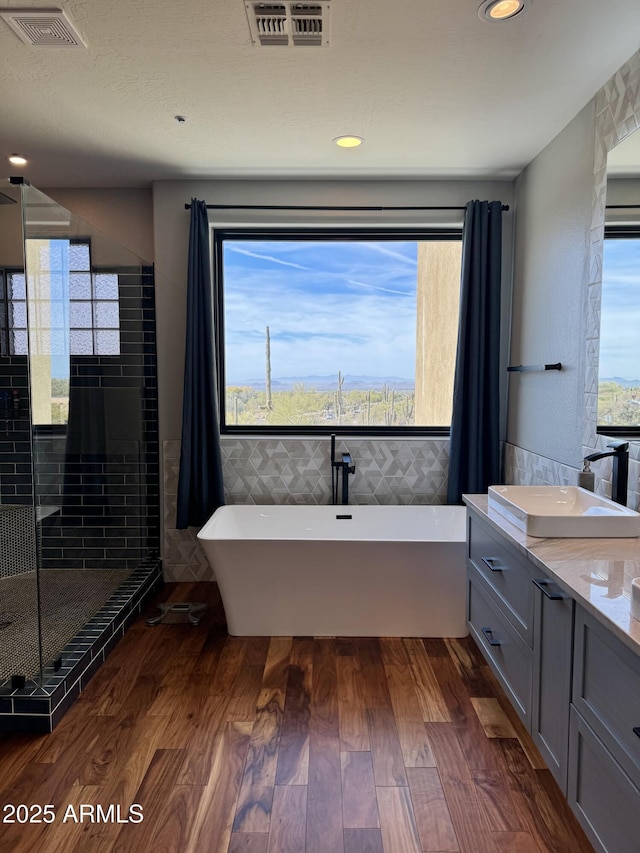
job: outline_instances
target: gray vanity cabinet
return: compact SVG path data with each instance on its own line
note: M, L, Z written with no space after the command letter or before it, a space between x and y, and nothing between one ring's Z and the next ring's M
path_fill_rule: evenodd
M640 849L640 657L536 567L538 563L514 546L510 539L469 507L467 549L468 591L467 614L470 631L505 690L594 847L598 853L638 853Z
M609 853L636 853L640 848L640 658L580 607L576 607L573 686L570 733L568 800L597 850Z
M534 645L531 730L533 740L562 791L566 794L567 788L568 740L569 732L569 708L571 689L574 601L549 579L540 573L534 580Z
M532 699L534 590L532 568L507 541L471 512L468 519L468 582L467 615L470 630L526 727L530 731Z
M491 592L474 569L470 567L468 579L468 619L470 632L480 647L515 709L525 724L529 728L531 697L532 652L515 630L502 610L497 606L491 596Z
M469 561L490 590L493 598L506 615L514 629L530 648L532 644L533 618L533 600L531 582L534 576L529 564L505 538L475 515L470 514L468 521L468 555Z
M568 790L568 801L597 853L638 853L640 846L640 792L612 757L601 741L572 705L570 721L570 744Z
M574 602L496 531L470 511L468 522L468 620L471 633L477 641L563 792L567 791L567 766Z

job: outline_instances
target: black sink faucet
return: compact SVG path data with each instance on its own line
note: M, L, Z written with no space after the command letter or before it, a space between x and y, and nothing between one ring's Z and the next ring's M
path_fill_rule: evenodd
M609 451L596 452L588 455L584 458L584 463L589 463L607 457L612 457L612 490L611 499L626 507L627 499L629 456L629 443L622 441L613 441L606 446L613 449Z
M339 453L340 459L336 458L335 445L335 434L331 434L331 457L332 479L332 504L338 504L338 482L340 475L342 479L342 484L341 503L344 505L348 504L348 475L355 473L355 464L352 459L351 454L347 452Z

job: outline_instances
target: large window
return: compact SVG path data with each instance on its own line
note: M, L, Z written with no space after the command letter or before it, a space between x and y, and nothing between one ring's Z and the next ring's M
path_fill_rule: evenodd
M218 327L222 430L228 432L359 432L366 431L447 434L450 423L459 308L461 231L359 231L346 234L344 230L301 231L281 230L215 230L215 272L218 278Z
M603 433L640 433L640 339L637 332L640 327L640 227L611 227L605 229L603 263L599 371L598 402L598 430Z

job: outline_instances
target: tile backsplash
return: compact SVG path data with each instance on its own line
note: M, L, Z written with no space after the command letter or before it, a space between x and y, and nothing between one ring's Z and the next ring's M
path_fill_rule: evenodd
M223 437L221 442L226 503L279 504L329 504L331 496L330 438L245 438ZM337 437L336 452L350 451L357 470L349 479L350 502L356 504L445 504L450 439L384 439ZM163 442L164 498L164 577L170 581L213 580L213 574L197 542L195 529L175 530L175 513L180 451L180 440Z
M577 485L579 468L568 466L511 444L505 444L505 482L509 484L522 485ZM640 446L632 441L630 445L629 480L627 506L635 510L640 509ZM591 464L595 477L595 492L605 497L611 497L611 487L612 465L610 458L606 458Z
M506 443L505 447L504 458L505 483L515 485L577 485L578 469L568 466L515 445Z

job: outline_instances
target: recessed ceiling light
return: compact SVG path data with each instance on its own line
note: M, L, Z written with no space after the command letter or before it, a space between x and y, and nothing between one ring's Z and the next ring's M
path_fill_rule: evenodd
M488 22L497 22L510 19L520 14L532 4L532 0L484 0L479 9L478 14L481 19Z
M25 157L17 154L13 154L8 157L8 161L13 165L18 166L23 166L27 165L28 161Z
M335 138L333 141L337 146L345 148L354 148L360 146L364 141L364 139L360 137L351 135L345 135Z

